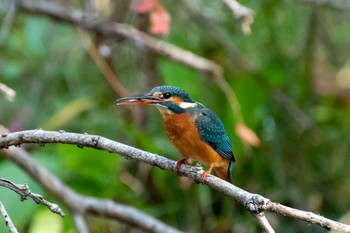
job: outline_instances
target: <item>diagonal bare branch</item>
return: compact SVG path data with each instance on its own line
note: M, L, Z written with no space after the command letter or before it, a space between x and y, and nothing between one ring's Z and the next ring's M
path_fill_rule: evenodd
M149 164L166 170L175 171L175 162L164 157L125 145L97 135L80 134L61 131L57 132L53 131L32 130L3 134L0 138L0 147L5 149L11 146L19 146L24 143L33 143L41 145L48 143L54 143L73 144L83 148L84 146L119 154L124 157ZM208 175L205 184L217 191L240 202L247 210L254 214L261 213L267 211L283 215L284 216L305 221L312 224L321 226L328 230L335 230L341 232L350 232L350 226L339 222L334 221L314 213L300 210L285 206L281 204L270 201L269 199L257 194L250 193L219 178L212 175ZM187 165L180 166L180 173L196 183L200 183L203 170ZM32 158L18 157L8 157L18 164L35 178L48 174L32 174L37 172L34 167L32 173L29 172L27 166L34 161L22 162ZM86 205L84 210L90 210L90 213L100 213L97 206L98 200L90 198L92 205ZM112 209L113 201L104 205L111 211L118 207ZM63 191L61 189L54 189L50 192L58 194ZM93 211L88 208L94 206ZM69 189L68 193L75 192ZM45 179L39 183L44 184ZM72 201L63 199L64 202ZM72 207L75 203L70 203ZM61 181L55 180L56 183ZM77 196L77 193L72 196Z

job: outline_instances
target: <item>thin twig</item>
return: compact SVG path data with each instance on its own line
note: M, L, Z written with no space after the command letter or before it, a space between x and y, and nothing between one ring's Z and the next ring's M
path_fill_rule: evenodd
M278 203L272 203L272 202L267 206L266 210L272 212L278 213L284 215L282 216L287 216L293 218L305 221L311 224L318 225L326 229L327 230L333 230L339 232L345 232L349 233L350 231L350 225L334 221L317 214L311 212L298 210L292 208L287 206L282 205Z
M3 93L9 101L13 101L16 95L16 94L15 90L14 90L6 85L2 83L0 83L0 92L4 92Z
M90 37L88 33L83 30L79 28L77 28L77 32L80 38L85 49L93 60L104 75L104 76L111 87L119 96L127 96L128 94L127 90L123 87L121 83L120 83L116 74L109 65L105 59L100 53L93 43L92 42Z
M237 19L239 19L243 17L249 17L247 16L253 17L254 15L254 11L251 9L244 6L237 1L235 0L223 0L226 5L230 8Z
M251 32L251 30L250 25L253 23L254 19L254 11L251 9L244 6L235 0L223 0L226 5L230 8L234 15L237 19L240 19L241 23L242 31L246 34L250 34Z
M5 223L11 233L18 233L18 231L13 223L4 206L1 201L0 204L0 213L5 221Z
M0 148L7 148L10 146L18 146L24 143L35 143L41 145L48 143L54 143L73 144L80 147L85 146L114 153L118 153L124 157L146 163L166 170L175 171L175 162L164 157L134 148L111 140L97 135L69 133L62 131L58 132L38 130L30 130L26 131L14 132L0 136ZM311 212L296 209L273 202L268 199L257 194L250 193L219 178L212 175L208 175L205 184L217 191L240 202L246 209L254 214L266 211L280 214L284 216L302 220L312 224L316 224L321 226L328 230L336 230L342 232L350 232L350 225L340 223ZM180 166L180 173L196 183L200 183L203 171L197 167L186 165ZM30 158L16 157L11 157L11 159L28 172L27 163L22 162ZM41 175L33 175L37 180ZM59 193L63 191L60 189L55 191ZM33 172L37 172L34 167ZM97 211L96 206L94 211Z
M275 233L274 229L272 227L269 223L264 213L265 212L262 212L254 214L253 215L256 219L260 226L261 226L262 230L263 233Z
M84 217L81 213L73 212L73 218L75 226L77 232L82 233L89 233L87 222L85 221Z
M64 218L64 213L57 204L46 201L40 194L36 194L32 192L27 184L17 184L11 181L4 178L0 178L0 186L2 186L7 188L17 193L20 197L21 201L27 200L28 197L35 201L38 204L42 204L46 206L50 209L50 211L59 215Z

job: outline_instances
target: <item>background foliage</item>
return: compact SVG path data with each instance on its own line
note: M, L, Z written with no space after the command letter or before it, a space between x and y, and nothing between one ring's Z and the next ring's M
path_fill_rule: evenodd
M233 172L234 184L251 192L257 192L278 202L338 219L350 214L350 123L350 79L349 6L340 7L296 1L247 0L242 2L256 13L251 35L244 35L229 9L220 1L205 0L175 1L164 0L163 3L172 16L171 33L161 39L214 61L223 67L225 78L237 95L246 124L261 138L261 146L253 148L243 144L235 134L234 127L237 120L230 108L227 99L212 77L157 55L127 41L102 38L112 51L110 61L119 80L130 94L142 93L157 85L175 85L184 89L195 99L203 103L221 116L232 141L237 161ZM17 91L16 99L11 102L0 96L0 124L13 131L36 128L98 134L152 152L161 154L176 160L181 157L168 140L162 127L160 114L154 108L142 107L135 109L115 106L115 99L119 97L111 88L101 71L87 52L75 27L45 18L18 11L8 33L3 33L0 42L0 81ZM94 150L63 145L51 145L44 148L28 146L29 151L67 184L83 194L108 198L134 206L182 230L192 232L260 232L252 217L241 206L201 185L194 185L172 173ZM21 203L13 193L0 189L1 199L21 232L38 232L38 222L47 219L46 232L75 232L69 215L62 220L32 203ZM147 17L138 15L129 9L129 1L116 1L111 3L113 12L100 20L114 20L134 25L142 30L147 30ZM271 214L270 219L277 232L326 232L321 228ZM0 158L0 176L21 183L28 183L34 192L44 192L10 163ZM139 232L125 225L93 218L90 222L93 232ZM9 5L7 1L0 1L1 19L5 17ZM96 44L101 39L99 34L89 33ZM72 6L78 7L83 1L69 1Z

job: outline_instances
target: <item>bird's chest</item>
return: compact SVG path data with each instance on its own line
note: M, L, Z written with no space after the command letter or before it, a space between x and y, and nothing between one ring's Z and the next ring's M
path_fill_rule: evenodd
M192 159L204 163L208 163L207 161L203 161L203 156L205 156L208 150L211 150L207 144L203 142L201 138L192 116L187 112L181 114L163 114L164 127L167 134L169 138L174 145L180 152L184 157L188 159Z
M164 127L167 134L173 143L179 141L184 141L190 137L192 135L196 133L198 134L197 129L196 129L193 121L188 112L181 114L164 114L163 117Z

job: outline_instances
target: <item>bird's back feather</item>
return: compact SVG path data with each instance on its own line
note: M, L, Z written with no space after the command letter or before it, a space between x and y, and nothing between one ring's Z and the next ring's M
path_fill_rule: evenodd
M194 121L199 131L201 138L209 145L219 154L223 157L228 159L231 161L235 162L235 158L232 151L232 145L222 122L218 116L214 112L200 104L194 109L189 111L195 114Z

